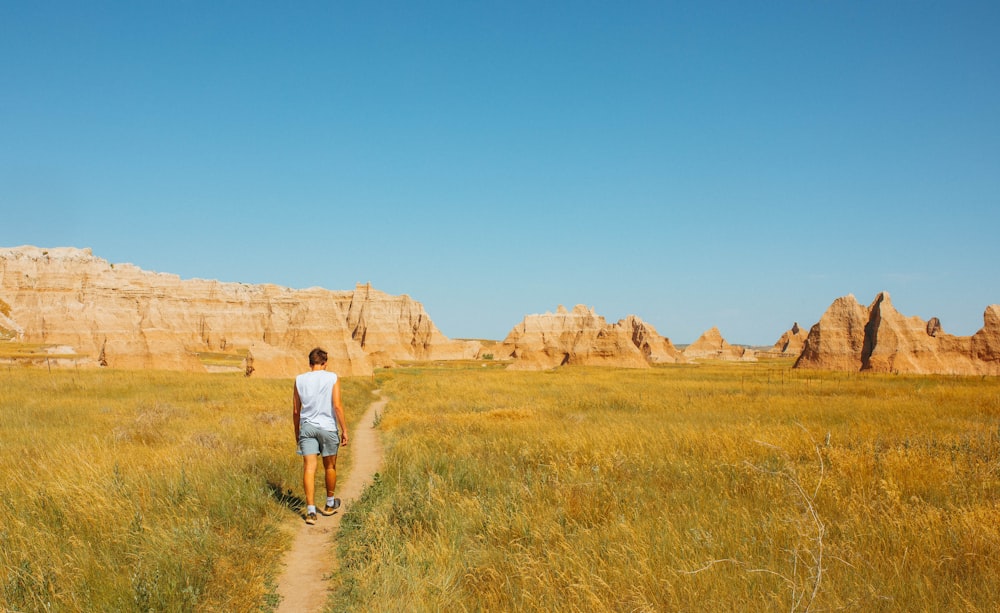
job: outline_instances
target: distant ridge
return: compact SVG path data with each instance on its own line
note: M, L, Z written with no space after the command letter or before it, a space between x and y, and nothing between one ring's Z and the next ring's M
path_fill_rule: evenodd
M722 336L720 331L716 326L705 332L693 343L685 347L683 351L684 357L690 360L699 359L716 359L730 361L756 361L756 355L754 351L743 346L729 344Z
M397 360L474 358L480 345L449 340L436 328L421 304L405 295L393 296L359 283L353 291L333 291L317 288L294 290L274 285L253 285L196 279L182 280L176 275L145 271L130 264L112 264L93 255L90 249L62 248L47 249L27 246L0 249L0 335L11 341L58 349L60 360L78 365L199 371L234 370L258 376L288 376L307 369L307 352L316 345L329 351L331 368L344 376L371 374L374 368L391 364Z
M610 325L591 308L577 304L571 312L560 305L555 313L529 315L510 331L500 346L499 353L503 358L514 360L510 368L520 370L543 370L565 365L594 365L630 368L647 368L654 363L675 363L684 359L667 338L661 337L652 326L633 315Z
M986 307L983 328L968 338L947 334L938 318L904 317L895 310L886 291L865 308L851 295L836 299L807 334L796 322L770 349L729 344L714 326L692 344L678 347L635 314L610 324L585 305L525 317L502 341L448 339L438 330L420 303L405 295L393 296L360 282L349 292L314 288L296 290L268 284L253 285L197 279L182 280L177 275L145 271L131 264L112 264L93 255L90 249L22 247L0 248L0 361L36 362L54 366L174 369L205 372L232 371L254 376L287 377L306 369L305 356L314 345L328 350L332 369L343 375L370 375L376 369L410 361L474 359L497 359L516 369L546 369L566 365L597 365L634 368L709 359L751 361L766 357L797 357L794 367L831 370L928 374L1000 375L1000 304Z

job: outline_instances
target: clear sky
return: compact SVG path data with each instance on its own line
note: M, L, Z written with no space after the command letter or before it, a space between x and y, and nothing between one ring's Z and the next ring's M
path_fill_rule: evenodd
M101 258L193 278L344 290L360 282L418 300L447 337L502 338L527 315L585 303L611 322L634 313L677 343L689 343L713 325L732 343L771 344L795 321L810 327L836 297L852 293L865 305L884 289L902 314L941 318L945 332L968 335L981 328L984 308L1000 299L1000 3L959 1L615 2L42 2L0 2L0 246L89 247Z

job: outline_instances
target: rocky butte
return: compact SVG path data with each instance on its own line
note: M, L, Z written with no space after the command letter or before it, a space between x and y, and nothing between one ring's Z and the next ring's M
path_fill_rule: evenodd
M578 304L571 312L560 305L555 313L527 315L522 322L513 328L499 346L499 358L514 360L508 368L516 370L543 370L565 365L595 365L634 368L647 368L653 363L672 363L684 360L668 338L661 337L652 326L633 315L610 325L592 309Z
M712 359L730 361L756 361L755 352L744 347L731 345L722 337L721 333L717 327L713 327L704 333L693 343L683 350L684 357L690 360L697 359Z
M1000 305L991 305L985 309L983 328L971 336L956 336L945 333L939 320L935 317L926 322L918 317L906 317L895 310L887 292L881 292L868 307L859 304L853 295L837 298L810 331L801 354L795 364L796 368L895 373L973 375L1000 375Z
M808 336L808 332L798 326L796 321L792 327L783 334L770 350L761 354L767 357L796 357L800 355Z
M273 285L253 285L196 279L184 280L175 275L145 271L131 264L113 264L94 256L89 249L61 248L48 249L26 246L0 250L0 340L58 348L59 354L69 353L77 365L205 371L222 368L275 377L291 376L308 368L305 357L312 346L323 346L330 354L331 368L344 376L371 374L374 368L402 360L453 359L476 356L480 343L448 340L434 325L420 303L407 296L392 296L361 283L352 291L334 291L318 288L296 290Z

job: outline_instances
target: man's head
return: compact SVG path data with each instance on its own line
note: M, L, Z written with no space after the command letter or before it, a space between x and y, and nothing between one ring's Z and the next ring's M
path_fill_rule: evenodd
M326 351L318 347L310 351L309 355L309 362L310 366L321 365L325 365L327 362L328 355Z

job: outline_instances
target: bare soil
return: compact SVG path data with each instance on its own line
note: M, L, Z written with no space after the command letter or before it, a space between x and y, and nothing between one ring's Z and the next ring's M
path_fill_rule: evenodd
M372 425L377 414L382 411L388 400L380 396L368 408L341 453L350 453L353 461L350 472L343 478L339 473L336 494L343 502L338 512L328 517L319 513L317 523L311 526L304 523L303 517L296 517L289 530L295 540L285 557L284 567L278 579L277 591L281 599L277 609L278 613L300 613L323 610L329 591L329 579L338 568L335 538L338 532L342 515L352 502L357 499L382 464L383 452L377 430ZM317 487L317 505L324 505L325 493L322 487Z

